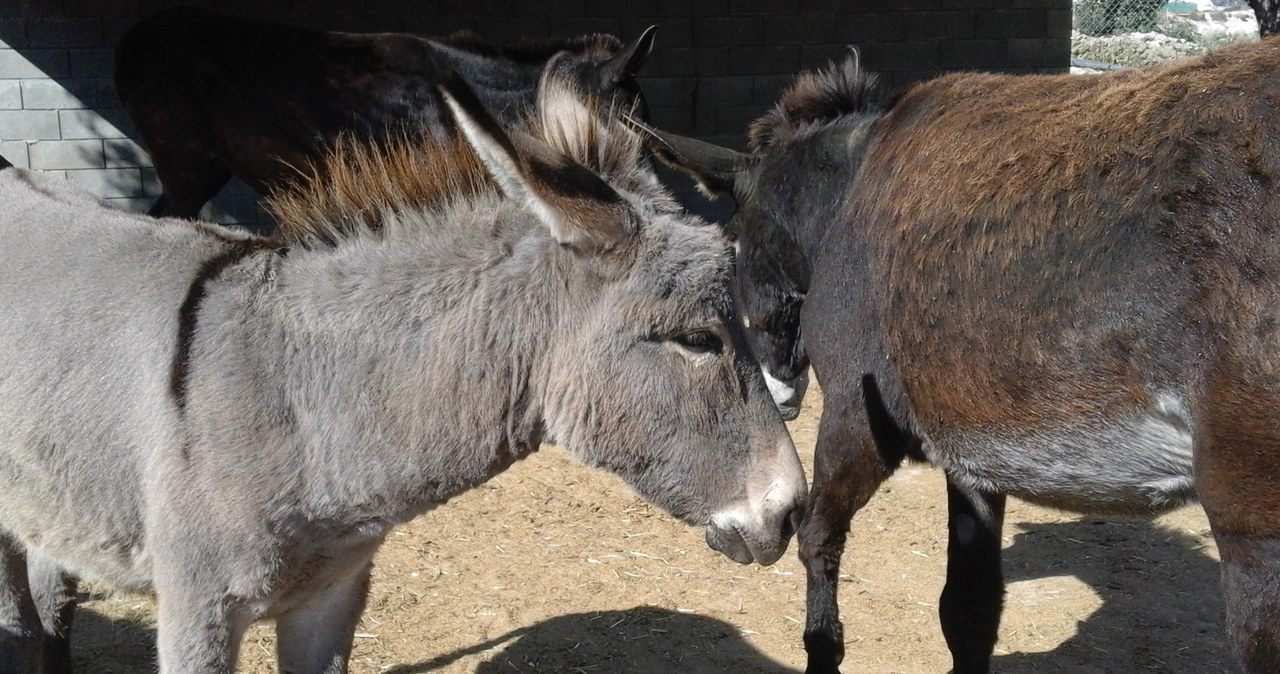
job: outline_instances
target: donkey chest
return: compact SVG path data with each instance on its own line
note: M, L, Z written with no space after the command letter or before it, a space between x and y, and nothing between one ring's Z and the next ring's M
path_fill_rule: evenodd
M938 429L926 435L924 449L929 458L960 483L985 491L1007 493L1043 505L1092 514L1146 515L1177 507L1194 498L1192 429L1179 403L1172 400L1160 400L1151 409L1131 414L1118 414L1066 424L1026 427Z

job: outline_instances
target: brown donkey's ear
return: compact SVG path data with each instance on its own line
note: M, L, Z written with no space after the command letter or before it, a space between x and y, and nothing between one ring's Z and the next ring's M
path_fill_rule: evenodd
M745 180L753 164L752 155L740 152L703 141L662 131L652 127L640 120L628 115L623 117L626 123L640 132L647 140L646 144L650 151L665 163L688 174L696 180L700 189L709 195L725 194L740 197L741 188L745 187Z
M539 140L523 135L509 136L483 106L468 86L455 75L447 75L440 86L440 92L462 134L506 196L528 208L550 231L554 238L562 244L593 253L607 251L628 238L635 229L635 217L626 201L597 174Z
M610 87L616 85L626 78L634 76L642 65L646 62L652 50L658 26L652 25L643 31L640 36L620 48L617 53L599 66L601 83Z

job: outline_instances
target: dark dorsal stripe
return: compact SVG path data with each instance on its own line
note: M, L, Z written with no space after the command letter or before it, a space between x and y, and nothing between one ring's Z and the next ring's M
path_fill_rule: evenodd
M179 410L186 410L187 385L190 372L190 355L200 307L204 297L207 283L217 278L222 271L256 251L266 249L262 241L251 239L229 242L228 247L217 255L204 261L189 286L187 294L180 308L176 347L170 375L170 392Z

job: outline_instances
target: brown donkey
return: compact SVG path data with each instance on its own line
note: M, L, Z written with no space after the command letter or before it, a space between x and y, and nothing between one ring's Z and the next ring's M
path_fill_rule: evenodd
M1163 66L1096 76L950 75L911 87L878 113L867 104L871 78L851 58L822 72L803 75L752 131L751 153L742 154L658 132L657 151L701 177L707 187L738 196L739 276L746 319L765 336L764 364L785 378L811 363L825 393L810 510L798 537L808 579L806 642L810 673L834 672L844 653L835 589L850 520L905 457L931 461L947 473L950 512L947 580L939 610L957 674L988 671L1002 604L1001 528L1006 496L1089 513L1152 514L1198 498L1207 512L1221 553L1229 632L1244 668L1256 674L1280 672L1280 105L1280 42L1273 39Z

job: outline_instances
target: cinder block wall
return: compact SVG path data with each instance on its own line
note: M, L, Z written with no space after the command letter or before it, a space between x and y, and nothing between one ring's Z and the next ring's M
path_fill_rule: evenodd
M642 78L655 124L667 129L741 147L748 123L763 113L798 71L821 66L843 54L846 44L859 46L865 66L879 72L885 91L950 70L995 70L1009 72L1065 72L1070 59L1071 0L628 0L614 3L583 0L187 0L217 10L345 31L405 31L435 36L469 28L498 44L524 37L608 32L629 40L651 24L660 25L655 53ZM117 99L111 81L113 50L121 32L138 19L175 2L155 0L15 0L0 3L0 154L19 166L62 173L122 207L144 210L160 189ZM216 201L208 215L225 222L261 222L251 192L233 184Z

